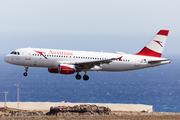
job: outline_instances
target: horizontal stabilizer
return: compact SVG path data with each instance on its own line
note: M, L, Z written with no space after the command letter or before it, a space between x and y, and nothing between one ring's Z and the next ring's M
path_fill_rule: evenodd
M155 64L164 62L167 63L165 62L170 63L171 61L171 59L166 59L164 60L158 60L148 61L149 64Z

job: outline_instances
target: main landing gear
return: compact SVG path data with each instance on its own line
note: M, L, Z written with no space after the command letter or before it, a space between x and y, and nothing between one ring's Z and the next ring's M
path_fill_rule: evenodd
M76 76L75 76L77 80L80 80L81 78L81 74L80 76L79 71Z
M29 67L25 67L25 72L22 74L25 76L29 75L27 74L28 68Z
M89 77L86 73L86 71L83 77L83 78L85 81L89 80ZM81 75L79 73L79 71L75 77L78 81L79 80L81 79Z

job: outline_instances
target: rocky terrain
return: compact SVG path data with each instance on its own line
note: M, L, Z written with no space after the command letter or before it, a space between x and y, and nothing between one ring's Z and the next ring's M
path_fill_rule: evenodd
M40 111L18 110L13 108L9 108L5 107L0 108L0 120L2 119L5 120L9 120L11 119L16 120L16 119L20 120L29 119L27 120L36 119L49 119L54 120L69 119L67 120L75 119L79 119L83 120L88 119L95 119L102 120L106 119L117 120L121 119L126 120L137 120L135 119L142 120L146 119L149 120L174 120L179 120L180 118L180 113L176 113L158 112L151 112L143 111L139 112L127 111L111 111L111 109L107 107L94 105L86 105L65 106L63 106L51 107L49 111Z
M47 116L52 115L61 116L78 115L111 115L111 109L107 107L94 105L77 105L72 107L70 106L65 106L51 107L49 111L50 112L36 111L19 110L11 108L4 107L6 108L0 108L0 117L9 116Z
M94 105L77 105L72 107L68 106L64 106L52 107L50 108L50 112L46 113L46 115L50 114L51 116L51 114L56 115L54 114L58 115L62 115L66 114L69 115L67 114L72 115L111 115L111 109L107 107Z

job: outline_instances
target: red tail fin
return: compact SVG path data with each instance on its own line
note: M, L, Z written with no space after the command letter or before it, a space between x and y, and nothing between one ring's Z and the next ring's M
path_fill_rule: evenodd
M161 57L165 43L169 32L169 30L160 30L152 40L138 53L134 54L137 55L148 56L157 57Z

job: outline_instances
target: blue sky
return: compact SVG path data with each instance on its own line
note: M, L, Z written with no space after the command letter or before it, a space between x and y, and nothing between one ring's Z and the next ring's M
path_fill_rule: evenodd
M180 0L0 0L0 42L1 40L0 49L0 54L7 54L14 50L14 49L26 47L47 48L61 49L80 50L94 51L115 52L135 53L140 51L155 35L160 29L167 29L170 30L163 54L179 54L180 39L179 35L180 29Z

